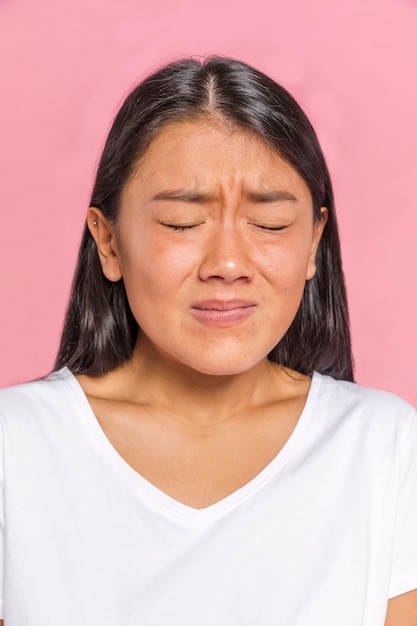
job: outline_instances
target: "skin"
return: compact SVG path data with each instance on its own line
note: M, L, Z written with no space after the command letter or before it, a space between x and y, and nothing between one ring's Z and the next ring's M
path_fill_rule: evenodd
M400 595L392 599L388 603L388 607L385 626L417 626L417 590L416 590Z
M100 378L77 377L107 438L129 465L163 492L190 507L201 508L214 504L251 480L276 456L291 434L303 409L311 379L269 362L266 356L285 334L298 309L306 280L314 277L316 250L327 220L327 209L321 208L322 220L314 220L310 191L296 170L257 138L240 129L209 119L168 125L156 137L122 192L120 213L116 223L109 222L96 207L89 210L88 225L96 242L104 274L111 281L124 280L131 309L141 329L131 360ZM417 591L390 600L385 626L417 626ZM221 313L224 304L239 301L230 314Z

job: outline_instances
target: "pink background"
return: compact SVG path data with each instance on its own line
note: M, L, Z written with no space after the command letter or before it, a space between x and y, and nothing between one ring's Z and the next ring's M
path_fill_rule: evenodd
M272 75L295 95L314 123L329 163L335 187L350 302L357 381L394 391L417 405L416 366L417 330L417 211L416 207L417 159L417 0L352 0L343 3L333 0L214 0L204 3L193 0L154 0L148 3L131 0L0 0L0 57L2 61L0 110L0 275L0 386L42 375L52 369L96 162L111 120L127 91L142 77L161 64L184 55L224 54L242 59Z

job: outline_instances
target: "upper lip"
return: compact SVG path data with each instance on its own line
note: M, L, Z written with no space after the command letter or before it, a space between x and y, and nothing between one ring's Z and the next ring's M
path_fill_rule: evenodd
M191 305L191 308L205 310L229 311L234 309L251 307L256 305L256 302L248 300L236 299L229 300L219 299L210 299L208 300L203 300L195 302Z

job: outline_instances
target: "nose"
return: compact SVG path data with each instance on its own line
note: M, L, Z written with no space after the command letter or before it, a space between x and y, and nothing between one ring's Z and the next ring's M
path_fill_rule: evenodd
M199 271L199 276L202 280L207 281L213 279L218 279L227 282L233 282L239 280L250 282L254 276L254 267L252 262L248 243L238 231L237 225L228 225L222 224L211 235L209 240L205 244Z

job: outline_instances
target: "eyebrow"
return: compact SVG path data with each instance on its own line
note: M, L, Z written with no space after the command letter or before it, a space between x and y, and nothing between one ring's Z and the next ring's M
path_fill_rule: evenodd
M170 191L166 190L159 193L152 197L152 201L159 200L179 201L191 203L204 203L213 200L213 196L210 194L180 190L174 190ZM272 190L259 192L251 191L247 192L243 195L250 200L261 203L288 202L298 202L297 198L291 193L284 191L279 191Z
M283 201L298 202L297 198L292 194L288 192L284 191L279 191L269 190L271 191L255 192L249 192L245 195L251 200L258 202L270 203Z
M212 197L210 194L206 194L194 192L190 192L183 190L175 190L171 191L164 191L159 193L152 197L152 201L157 200L175 200L185 202L206 202L212 199Z

